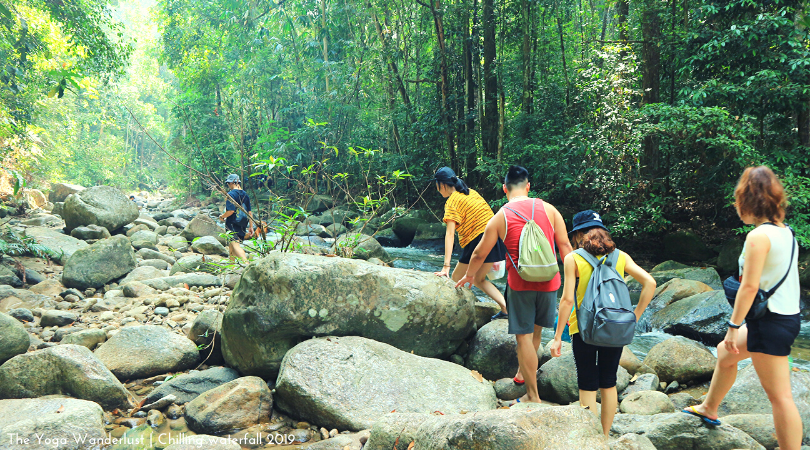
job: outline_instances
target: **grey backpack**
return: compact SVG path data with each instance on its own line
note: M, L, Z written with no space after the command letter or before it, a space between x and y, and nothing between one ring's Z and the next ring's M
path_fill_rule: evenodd
M577 322L580 334L583 341L588 344L604 347L622 347L631 343L634 335L636 320L632 303L626 283L616 270L616 266L620 253L618 249L599 260L583 249L579 249L574 252L584 258L593 268L593 272L588 283L581 305L577 307L575 302Z

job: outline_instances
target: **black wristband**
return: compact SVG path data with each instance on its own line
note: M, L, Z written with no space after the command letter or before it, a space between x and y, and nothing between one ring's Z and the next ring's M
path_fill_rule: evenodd
M729 319L727 323L727 325L731 328L737 329L741 328L742 324L739 325L735 324Z

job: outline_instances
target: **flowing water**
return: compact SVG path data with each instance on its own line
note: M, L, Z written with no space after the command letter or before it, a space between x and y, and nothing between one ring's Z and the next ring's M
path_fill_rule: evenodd
M405 248L385 248L393 259L394 257L393 267L432 272L441 270L443 262L443 255L435 251L407 247ZM794 366L810 371L810 321L804 320L802 324L801 331L792 348L791 358ZM651 348L656 344L671 336L658 330L648 333L638 334L629 347L636 355L643 359ZM494 302L480 290L474 287L474 291L479 301ZM553 337L553 329L543 329L543 344ZM493 282L502 292L505 287L506 277ZM712 348L712 352L716 354L716 349Z

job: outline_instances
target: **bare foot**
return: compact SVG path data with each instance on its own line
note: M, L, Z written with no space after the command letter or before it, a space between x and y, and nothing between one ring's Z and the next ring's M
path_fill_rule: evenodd
M528 394L522 396L519 400L520 403L542 403L541 399L538 398L534 399L530 399Z

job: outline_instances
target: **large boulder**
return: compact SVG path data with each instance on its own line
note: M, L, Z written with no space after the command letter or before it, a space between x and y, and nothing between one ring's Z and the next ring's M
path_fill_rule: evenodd
M413 240L420 225L427 224L430 217L428 212L420 210L413 210L402 216L396 219L393 223L392 228L394 232L399 238L403 245L409 245Z
M683 230L670 233L664 236L664 252L667 257L680 261L687 262L705 261L714 257L714 252L706 246L699 236L690 231Z
M30 337L20 321L6 314L0 313L0 364L17 355L27 352L30 345Z
M702 344L683 337L674 337L663 341L652 347L644 360L644 364L654 370L660 380L668 384L676 380L681 384L697 380L705 380L711 378L716 364L716 357Z
M37 398L35 399L18 399L0 400L0 432L4 438L0 442L0 449L5 450L23 449L28 450L82 450L103 448L107 436L105 432L102 408L94 402L68 398Z
M496 320L488 323L478 330L470 345L465 366L470 369L478 371L485 378L489 380L495 380L512 377L517 371L519 367L516 350L517 348L515 336L508 334L508 320Z
M477 380L470 370L449 362L417 356L383 343L360 337L349 336L310 339L288 351L282 363L276 386L276 401L279 408L309 421L344 430L360 430L369 428L380 416L392 411L430 413L437 411L448 414L464 411L484 411L496 408L496 397L491 383Z
M25 230L26 236L31 237L40 244L58 253L54 260L63 266L68 260L77 250L88 247L87 243L81 240L65 234L60 231L54 229L42 227L30 227Z
M215 367L200 371L193 371L186 374L182 374L165 382L148 394L143 403L150 404L160 399L169 395L174 395L176 399L174 403L181 404L187 403L198 397L200 394L218 387L224 384L239 378L239 374L235 370L224 367Z
M62 283L67 287L82 289L102 287L109 282L127 274L137 267L137 261L129 239L122 235L117 235L110 238L100 240L88 247L77 250L66 263L62 276Z
M114 233L139 217L139 211L137 207L124 193L117 189L109 186L96 186L83 190L68 197L62 211L62 216L66 224L65 229L69 232L78 227L93 224L107 228L110 233Z
M204 213L200 213L190 221L181 232L181 236L188 241L191 242L196 238L206 236L211 236L217 239L222 245L227 245L227 240L220 235L226 232L226 230L216 224L214 220Z
M23 192L23 199L27 204L30 209L35 209L43 207L48 201L45 196L40 190L34 189L25 189Z
M375 238L364 234L354 233L342 234L335 242L334 247L347 247L352 248L352 253L354 257L365 260L373 258L377 258L385 261L390 260L389 254Z
M314 336L345 335L362 336L392 345L403 350L427 357L449 357L475 329L475 298L470 290L454 288L451 282L426 272L389 268L358 260L285 253L273 253L267 257L251 264L236 286L224 315L222 331L222 352L228 364L245 374L273 377L277 372L282 358L288 350L303 340Z
M736 414L723 417L722 423L726 424L741 430L753 438L768 450L773 450L777 448L778 444L773 416L772 414Z
M193 241L191 247L196 252L205 255L217 255L228 256L228 251L218 239L212 236L202 236L204 237L197 238Z
M129 408L129 393L116 377L85 347L77 345L63 344L52 347L16 356L0 366L0 398L30 398L56 394L67 395L77 398L96 402L108 409Z
M653 314L650 320L650 329L655 330L660 330L670 334L682 336L699 341L711 346L715 346L723 340L728 330L727 321L731 316L732 310L723 291L708 291L673 303Z
M307 201L306 208L309 212L314 213L319 213L325 211L330 208L334 206L335 201L331 196L327 195L312 195Z
M195 344L184 336L173 333L167 328L151 325L124 327L96 350L95 354L113 374L123 380L141 378L165 373L186 370L193 367L199 360L199 353Z
M383 415L372 427L370 437L362 450L390 450L394 448L406 449L413 441L415 449L446 450L468 449L475 450L566 450L574 449L608 450L608 443L602 432L598 417L578 406L561 406L519 409L514 408L465 414L455 414L441 415L396 413Z
M667 395L661 392L650 390L644 390L632 394L625 397L620 404L620 409L622 413L627 414L652 415L663 413L670 413L675 412L674 404Z
M657 287L652 300L642 315L638 323L637 327L639 331L651 331L650 324L651 317L657 312L675 302L704 292L711 291L711 287L704 283L699 281L674 278Z
M690 449L713 450L728 450L741 449L764 450L762 446L747 434L736 428L725 424L717 427L707 427L700 418L679 412L666 414L646 415L622 414L616 416L610 432L622 435L629 433L640 434L648 438L658 450L677 450Z
M110 233L106 228L92 224L87 226L82 226L74 228L70 233L71 236L85 241L94 241L111 237Z
M200 433L218 434L233 430L243 429L255 424L268 421L273 405L273 396L266 382L258 377L242 377L226 383L205 392L185 405L185 415L189 428L194 431Z
M687 280L699 281L709 286L713 289L719 290L722 289L722 282L720 276L714 268L710 267L686 267L663 270L654 270L649 273L656 281L657 285L660 286L673 279L677 278ZM641 289L641 285L628 274L625 278L629 290L634 291Z
M437 249L444 249L446 230L446 226L442 223L425 223L418 226L413 239L410 245L416 248L420 248L432 250Z
M537 376L538 393L542 399L562 404L569 404L579 399L579 391L576 374L576 365L574 360L573 351L563 351L561 356L553 358L543 364ZM627 370L620 366L617 370L617 392L621 393L629 385L631 378ZM601 398L601 391L596 394Z
M77 193L82 191L86 188L82 187L84 186L62 183L56 183L51 185L51 191L49 192L48 199L51 203L64 202L69 195Z
M382 246L387 247L401 247L402 243L400 239L394 232L392 228L388 228L381 230L377 231L374 237Z

